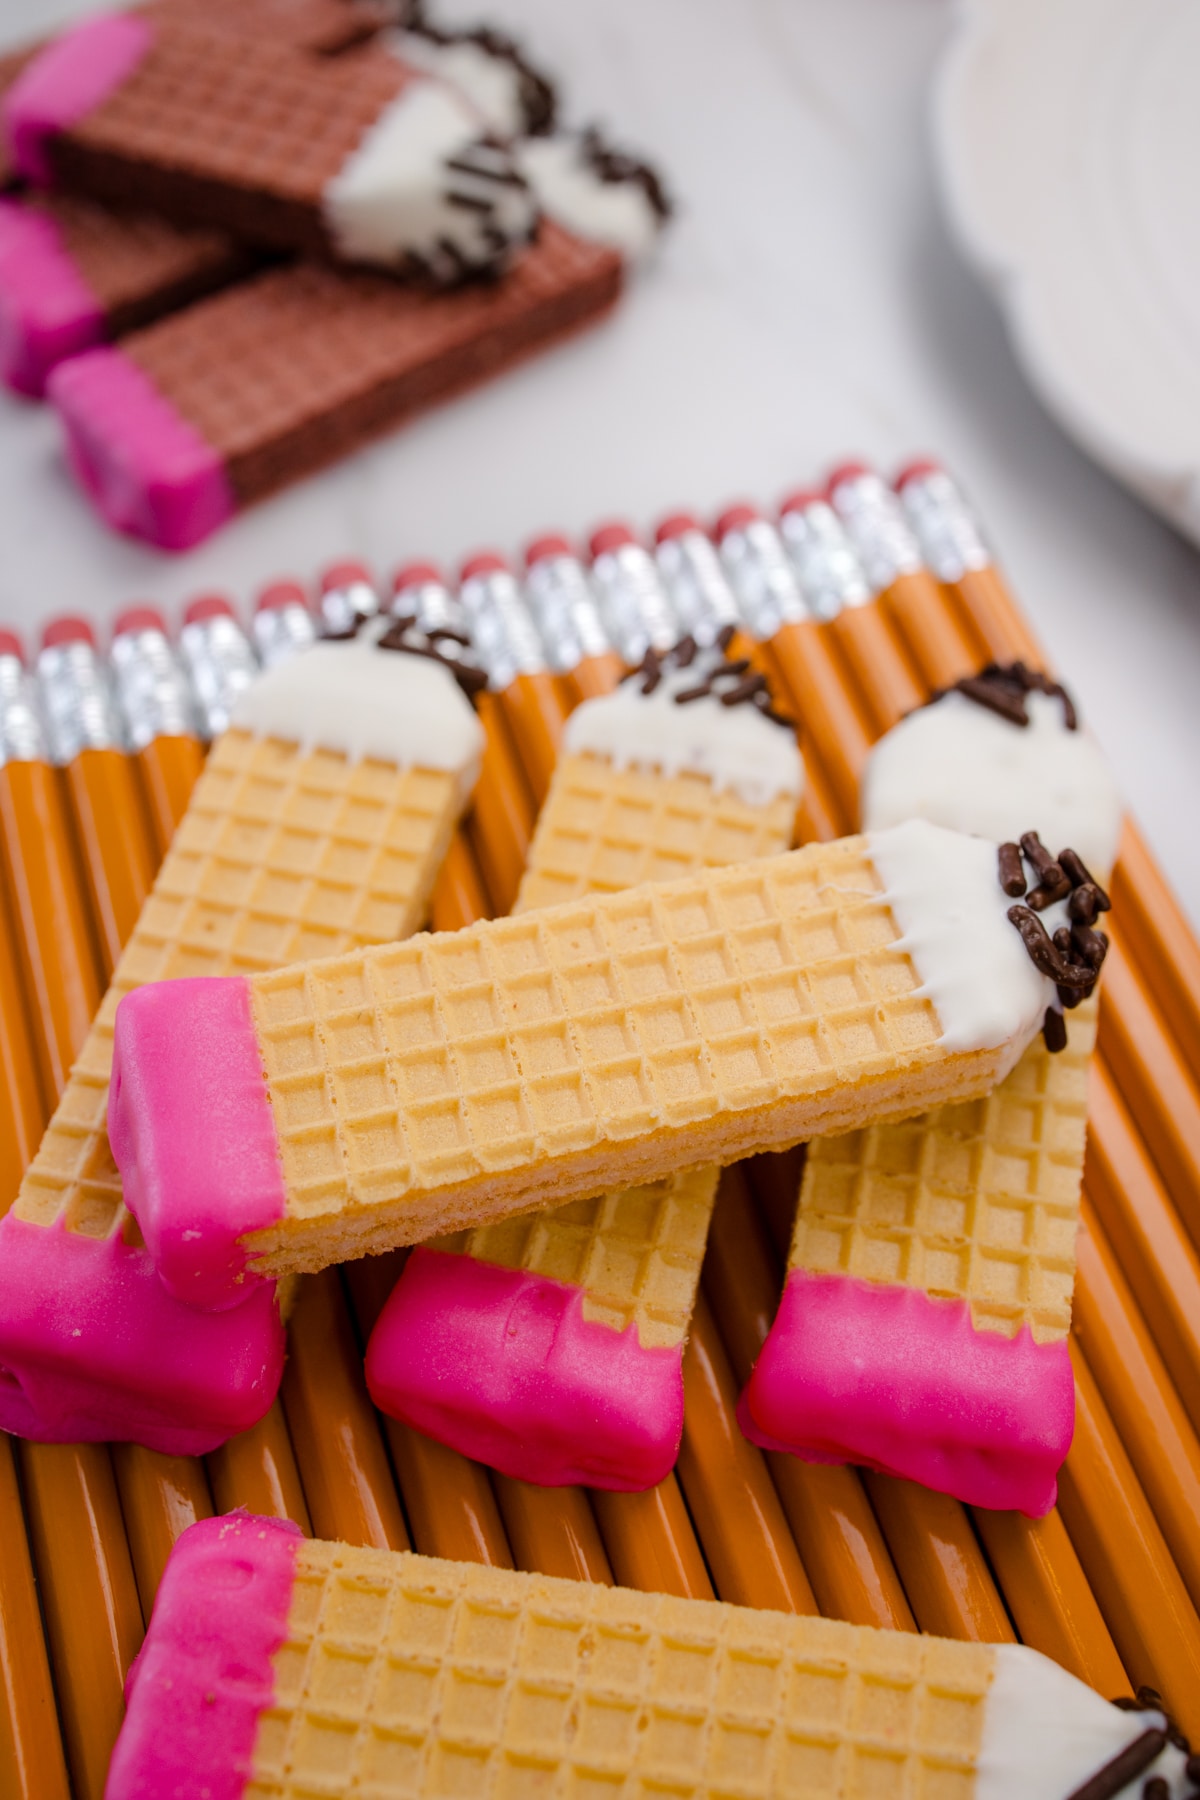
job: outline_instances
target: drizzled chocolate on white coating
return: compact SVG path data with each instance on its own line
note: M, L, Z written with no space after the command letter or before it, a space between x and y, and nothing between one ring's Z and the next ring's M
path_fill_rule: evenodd
M666 653L650 647L639 666L624 681L638 684L642 693L648 696L656 691L667 672L692 668L699 661L694 684L677 690L671 698L681 707L711 697L724 707L750 706L765 718L791 732L796 730L795 721L776 710L766 677L754 669L748 657L730 657L727 652L736 628L727 626L719 635L712 649L704 652L690 635L683 637Z
M932 699L939 699L947 692L957 691L1019 727L1029 727L1030 721L1025 698L1034 691L1059 699L1062 704L1064 725L1068 731L1078 730L1078 717L1071 696L1062 685L1019 660L1007 665L991 663L976 675L964 677L951 687L938 690Z
M453 677L469 700L487 687L487 675L469 659L470 641L465 635L450 627L438 627L427 633L419 626L413 613L393 616L385 631L375 641L375 648L383 651L398 652L429 659L445 667ZM368 622L367 616L359 614L351 626L343 631L323 632L320 641L334 643L355 640Z
M1092 927L1098 915L1111 909L1109 897L1076 853L1068 848L1054 858L1035 832L1027 832L1017 843L1005 842L998 850L998 878L1005 895L1023 902L1009 908L1007 916L1021 936L1035 968L1055 983L1060 1006L1070 1010L1093 993L1108 947L1108 936ZM1042 1035L1050 1052L1059 1052L1066 1046L1066 1032L1061 1010L1051 1006L1046 1012ZM1067 921L1049 933L1039 914L1065 900ZM1035 885L1030 887L1025 865L1032 871Z

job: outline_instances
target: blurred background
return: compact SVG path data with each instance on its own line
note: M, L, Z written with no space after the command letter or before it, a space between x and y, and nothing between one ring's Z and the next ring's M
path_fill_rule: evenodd
M0 414L0 621L27 628L68 607L104 620L133 599L153 599L175 614L189 596L216 587L243 604L262 582L356 553L384 569L417 554L455 562L480 544L512 549L541 529L583 533L601 518L624 514L639 529L681 504L708 516L737 497L769 504L847 455L867 457L888 472L916 453L937 454L966 484L1019 597L1109 753L1128 797L1195 922L1200 923L1200 834L1189 830L1193 772L1200 764L1198 551L1089 460L1043 409L1017 363L997 305L952 243L935 177L930 125L932 77L957 20L954 6L935 0L494 0L485 14L529 43L563 85L572 121L600 120L665 169L680 212L633 300L607 325L251 510L197 550L175 558L111 537L71 490L49 411L3 396ZM63 0L2 0L0 36L13 45L93 8ZM438 18L466 24L484 17L478 1L440 0Z

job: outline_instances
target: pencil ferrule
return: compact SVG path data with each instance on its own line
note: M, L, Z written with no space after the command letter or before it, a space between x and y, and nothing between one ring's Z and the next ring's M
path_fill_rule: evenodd
M897 497L875 472L862 471L837 482L830 496L831 504L844 526L861 564L872 594L883 592L901 577L919 572L923 565L922 555Z
M580 559L570 554L543 557L529 568L524 581L525 596L543 644L550 669L565 674L587 659L607 654L612 647L606 633L588 575Z
M961 491L951 476L940 468L913 476L904 482L900 497L908 523L917 539L925 564L939 580L949 583L959 582L968 572L988 567L993 560L978 523Z
M692 529L662 539L655 550L658 567L676 617L679 635L690 635L703 648L710 647L728 626L738 626L742 622L736 598L715 547L702 530Z
M840 518L826 501L816 497L803 506L789 507L781 516L780 533L795 572L809 615L820 622L833 617L844 608L865 604L872 596L861 562Z
M592 573L604 626L613 645L626 663L637 667L650 647L663 653L671 648L680 634L658 567L641 544L629 543L602 552L593 562Z

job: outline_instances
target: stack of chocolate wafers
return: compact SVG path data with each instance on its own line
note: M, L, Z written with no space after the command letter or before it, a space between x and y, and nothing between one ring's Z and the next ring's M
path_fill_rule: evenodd
M618 299L625 267L651 245L669 210L656 172L587 133L559 131L556 90L508 37L489 28L450 33L420 14L397 28L371 0L154 0L125 12L104 14L0 62L0 271L0 376L19 393L47 396L63 420L68 458L83 490L109 525L166 549L189 548L246 505L603 315Z

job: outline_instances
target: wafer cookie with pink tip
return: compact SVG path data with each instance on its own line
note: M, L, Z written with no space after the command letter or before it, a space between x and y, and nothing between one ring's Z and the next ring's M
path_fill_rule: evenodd
M319 1794L368 1793L380 1800L419 1794L687 1793L697 1800L770 1800L809 1795L848 1800L924 1795L956 1800L1054 1800L1151 1792L1176 1800L1190 1789L1184 1742L1150 1698L1128 1710L1110 1703L1044 1656L1023 1646L970 1643L485 1567L304 1539L291 1523L236 1514L192 1525L173 1547L143 1648L128 1677L128 1713L111 1763L106 1800L196 1791L226 1800L298 1800Z
M260 1285L232 1314L205 1315L183 1306L164 1289L123 1201L105 1125L115 1011L138 983L274 968L298 955L397 938L419 926L455 821L466 803L480 757L481 729L448 670L416 656L388 654L366 638L316 646L258 678L234 704L233 722L217 741L57 1109L0 1231L0 1427L40 1440L131 1439L170 1453L202 1453L255 1421L271 1402L282 1370L283 1336L271 1284Z
M743 1428L754 1441L812 1459L860 1462L915 1479L974 1504L1045 1514L1074 1429L1074 1379L1068 1349L1087 1114L1087 1067L1095 1036L1095 1006L1084 1001L1064 1028L1060 1011L1047 1015L1047 1030L989 1097L809 1145L783 1298L739 1409ZM1084 848L1088 864L1069 851L1054 865L1035 836L1007 843L1004 861L1011 898L1037 906L1062 889L1073 931L1091 954L1104 954L1097 918L1109 904L1087 866L1106 872L1114 857L1121 816L1119 799L1098 747L1081 729L1066 691L1021 666L985 671L903 721L875 747L864 781L864 817L873 825L912 815L1013 835L1032 822L1054 843L1068 836Z
M682 1361L715 1194L717 1171L709 1166L435 1240L415 1249L372 1335L367 1354L367 1379L377 1406L522 1480L644 1487L662 1479L677 1457L683 1418ZM718 648L702 652L686 640L664 657L654 653L614 693L586 701L573 712L535 835L515 911L780 852L788 847L804 772L790 723L772 715L766 682Z
M1060 985L1090 991L1096 970L1063 958L1034 915L1012 907L998 880L996 846L918 823L574 903L261 976L149 986L126 998L118 1011L109 1128L126 1193L165 1284L192 1304L217 1308L237 1302L248 1276L298 1271L607 1190L661 1179L681 1167L723 1161L990 1091L1037 1033ZM239 1143L257 1150L253 1203L225 1204L223 1169Z

